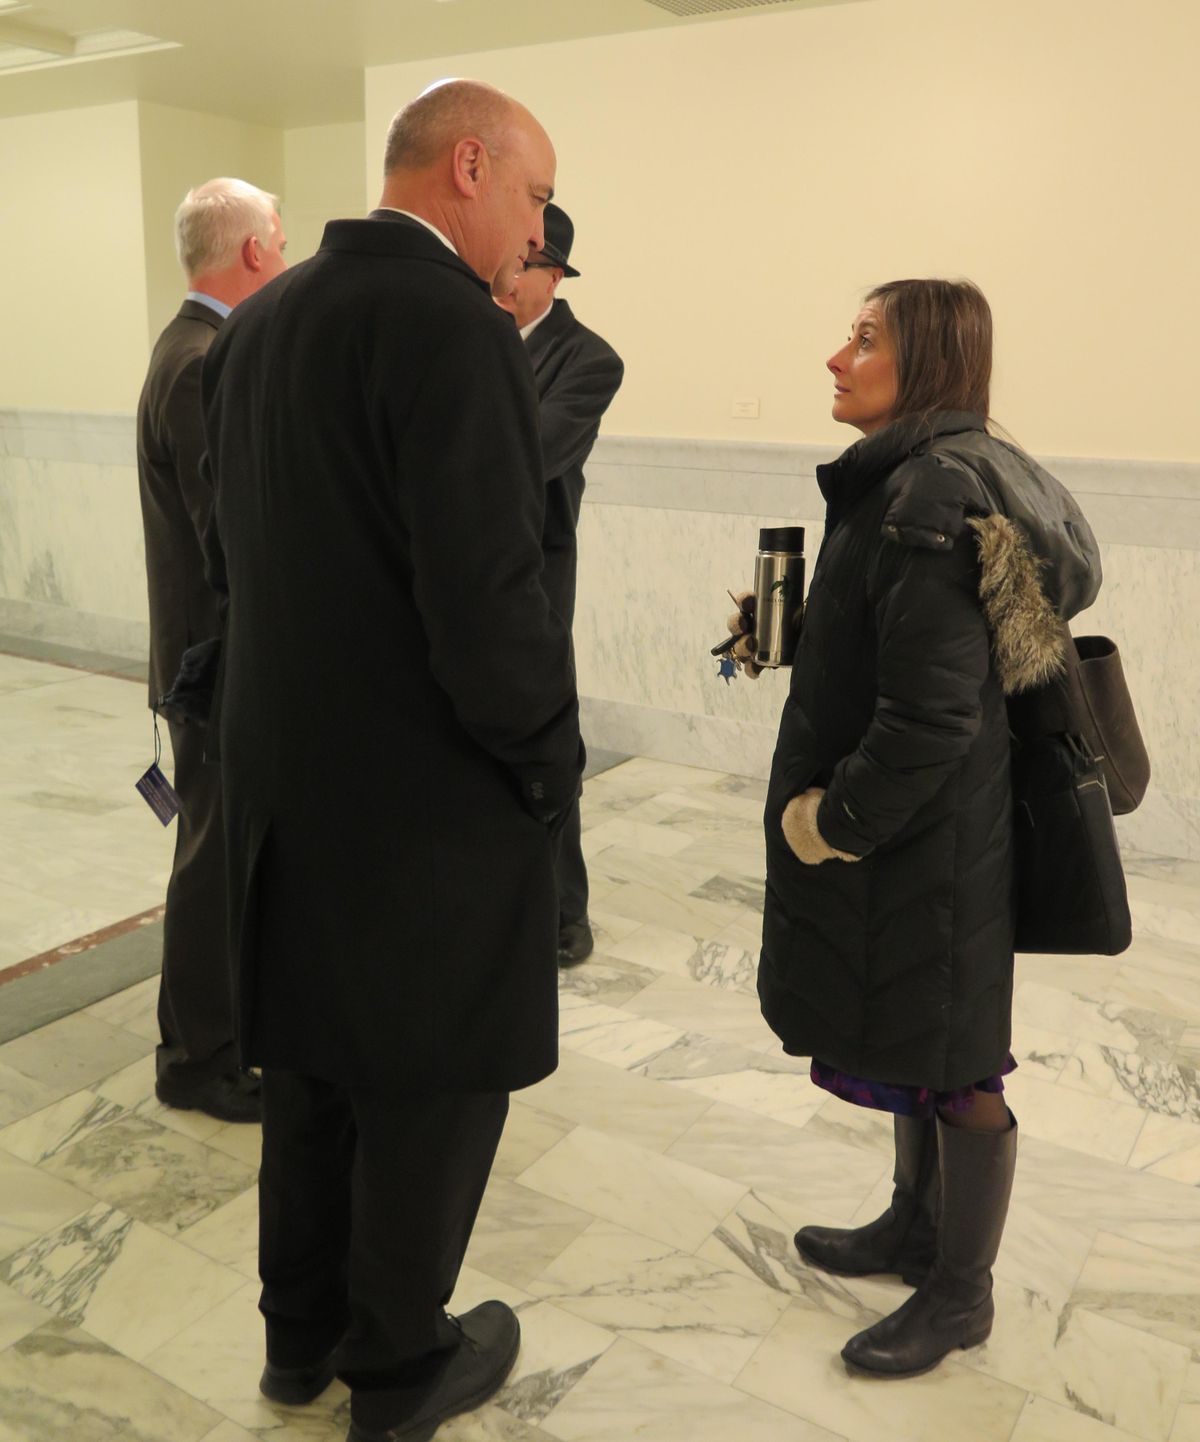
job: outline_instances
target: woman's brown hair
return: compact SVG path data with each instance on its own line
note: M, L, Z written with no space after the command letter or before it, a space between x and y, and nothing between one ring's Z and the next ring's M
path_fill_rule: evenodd
M923 418L940 411L967 411L988 417L992 354L992 321L990 307L982 292L971 282L934 279L906 279L879 285L865 299L878 305L896 356L898 392L894 418Z

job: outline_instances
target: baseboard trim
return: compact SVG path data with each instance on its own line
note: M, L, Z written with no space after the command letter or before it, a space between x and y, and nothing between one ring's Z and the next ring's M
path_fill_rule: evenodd
M585 696L580 701L582 729L587 743L628 754L764 779L769 775L777 731L773 726L665 710Z
M108 658L128 658L135 661L145 659L149 651L149 623L83 611L39 601L0 597L0 632L94 652Z

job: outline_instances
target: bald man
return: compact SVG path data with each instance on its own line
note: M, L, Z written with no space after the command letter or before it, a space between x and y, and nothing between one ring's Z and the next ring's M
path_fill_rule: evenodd
M446 1313L505 1119L509 1092L542 1079L557 1065L555 832L578 793L582 757L568 635L539 583L544 500L534 382L517 332L489 297L492 277L541 249L556 160L546 133L525 108L487 86L457 80L432 89L397 115L388 134L382 204L368 219L331 222L318 254L233 315L208 354L203 381L219 540L210 559L230 598L216 710L222 757L243 1060L263 1068L260 1266L267 1355L261 1390L277 1402L306 1403L337 1374L351 1387L352 1442L431 1438L441 1420L479 1404L500 1386L515 1360L520 1330L509 1307L488 1301L455 1320Z

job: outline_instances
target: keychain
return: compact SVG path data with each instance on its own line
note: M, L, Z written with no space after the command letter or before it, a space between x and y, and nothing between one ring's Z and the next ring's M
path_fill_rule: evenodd
M740 614L749 623L746 630L737 634L732 634L724 641L711 649L712 656L721 658L717 674L719 679L723 679L728 686L742 668L743 662L732 654L733 648L742 637L751 633L753 615L727 588L727 593Z

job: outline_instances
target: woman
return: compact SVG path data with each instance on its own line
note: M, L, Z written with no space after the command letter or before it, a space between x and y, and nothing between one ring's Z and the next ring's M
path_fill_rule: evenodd
M897 1311L849 1340L841 1355L855 1368L885 1377L911 1375L990 1335L993 1316L991 1273L1005 1221L1015 1164L1017 1127L1004 1101L1002 1076L1016 1066L1009 1054L1014 930L1012 808L1005 696L1046 682L1061 664L1065 620L1092 602L1100 585L1099 553L1087 523L1068 493L1018 448L987 433L992 321L985 297L970 283L912 279L883 285L869 294L846 343L827 363L835 382L833 416L864 433L838 460L817 470L828 513L781 722L766 808L767 890L759 990L764 1015L790 1054L811 1056L813 1082L850 1102L893 1112L896 1155L892 1204L881 1218L856 1230L802 1227L795 1244L808 1261L839 1274L898 1273L918 1289Z

